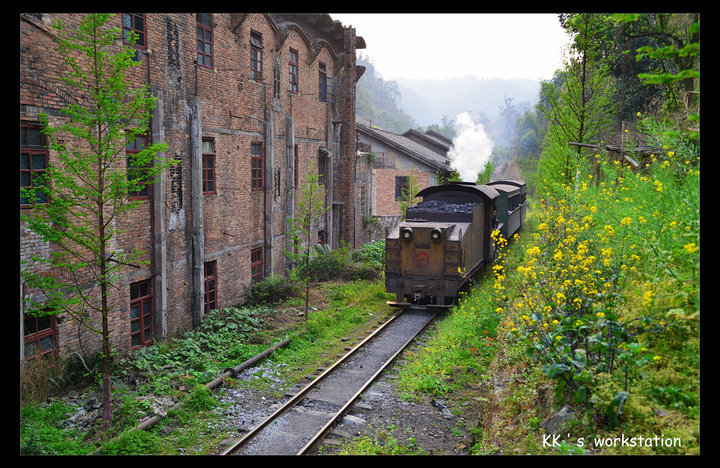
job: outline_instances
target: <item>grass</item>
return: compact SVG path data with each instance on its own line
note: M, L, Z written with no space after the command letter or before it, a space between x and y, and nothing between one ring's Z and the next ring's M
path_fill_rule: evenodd
M594 180L586 167L575 186L549 185L546 192L532 202L529 219L518 239L512 239L501 262L454 307L425 348L421 349L401 368L399 385L408 400L426 395L441 396L450 401L466 398L465 387L479 387L487 402L480 408L471 409L482 416L473 433L476 442L470 453L487 454L595 453L604 454L699 454L699 344L699 164L692 146L677 138L661 141L662 151L642 161L643 169L637 172L613 162L604 163L601 180ZM562 439L557 445L543 443L543 421L562 405L569 405L576 416L565 426ZM677 442L671 446L646 439L656 436ZM636 437L623 445L622 437Z
M358 280L354 281L319 283L313 289L311 303L313 307L307 317L299 316L298 311L303 309L304 301L295 297L270 305L226 308L207 315L200 326L193 331L151 346L117 363L113 393L114 403L112 440L103 446L104 454L205 454L213 452L226 434L208 432L207 427L219 417L214 410L219 404L215 394L223 388L211 392L204 386L227 367L235 366L288 336L292 338L289 345L276 351L271 358L288 386L300 380L336 359L338 354L344 353L344 348L366 334L368 330L395 312L384 302L393 298L385 292L382 280ZM86 432L69 430L64 421L76 411L73 405L64 403L52 384L47 391L36 393L37 399L25 398L20 416L20 454L87 454L99 447L101 436L94 429ZM142 398L146 395L174 397L181 404L156 425L147 430L129 431L148 414L149 407ZM24 377L36 383L46 382L49 375L57 376L63 370L49 365ZM266 379L258 378L247 384L267 392L268 398L278 397L285 389L271 388ZM142 383L134 388L118 383L129 375L143 376Z

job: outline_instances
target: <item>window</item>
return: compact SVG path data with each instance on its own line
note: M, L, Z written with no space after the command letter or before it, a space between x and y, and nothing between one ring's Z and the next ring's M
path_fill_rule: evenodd
M140 135L128 144L126 150L127 178L129 182L140 180L141 185L128 189L128 195L132 198L149 198L149 185L147 180L143 180L145 171L150 166L138 167L135 161L135 155L146 148L149 142L149 137L146 135Z
M131 331L131 344L132 348L136 348L146 346L153 342L152 333L153 318L152 317L152 306L151 279L130 284L130 309Z
M251 79L257 81L262 81L262 35L251 30L250 42L251 48Z
M322 61L319 65L318 91L319 101L323 102L327 102L327 77L326 66Z
M124 13L122 16L123 42L130 45L132 33L134 33L136 38L134 45L141 48L146 47L145 17L145 13Z
M263 145L260 143L251 143L251 190L263 190Z
M197 58L198 64L208 67L213 67L213 48L211 15L206 13L196 13L197 27Z
M29 193L21 194L21 205L28 206L34 203L45 203L47 200L47 194L42 188L45 175L48 164L48 159L47 140L40 127L23 123L20 128L20 188L28 190L35 189L34 195Z
M298 69L298 52L290 48L289 71L289 90L294 93L298 93L298 84L299 80Z
M29 360L41 356L56 353L57 336L56 321L55 315L47 315L39 317L32 315L25 314L23 322L24 328L24 359Z
M326 171L326 157L323 152L319 152L318 157L318 163L317 167L318 171L318 185L325 185Z
M408 180L408 176L396 176L395 181L395 199L400 200L404 198L405 194L409 188Z
M204 313L208 313L212 310L217 309L217 268L216 261L213 261L204 263L204 283L205 287L204 308Z
M259 248L251 250L251 280L253 283L258 282L263 280L264 276L263 248Z
M204 194L212 194L216 192L215 171L215 157L214 140L207 139L203 139L202 144L202 168L203 166L202 175L203 173L202 182L202 189Z

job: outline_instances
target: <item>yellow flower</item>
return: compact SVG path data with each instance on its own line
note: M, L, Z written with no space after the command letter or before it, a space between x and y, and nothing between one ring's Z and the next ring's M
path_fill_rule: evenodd
M656 362L660 361L662 359L659 355L655 355L654 357L653 355L653 360Z
M651 304L653 299L654 294L652 291L648 290L643 295L643 306L647 306Z
M596 314L597 318L602 318L606 315L602 312L599 312Z
M621 224L626 226L631 224L632 223L632 219L628 217L624 217L621 221Z
M690 243L683 246L683 247L687 252L691 254L699 250L699 246L698 246L693 242Z

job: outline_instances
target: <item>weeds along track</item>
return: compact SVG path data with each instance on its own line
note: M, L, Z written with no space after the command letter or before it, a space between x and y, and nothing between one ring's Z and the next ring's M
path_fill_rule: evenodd
M225 451L222 455L299 455L304 453L318 441L350 407L354 402L432 320L437 313L431 310L410 308L399 312L304 388L297 393L275 412L252 429Z

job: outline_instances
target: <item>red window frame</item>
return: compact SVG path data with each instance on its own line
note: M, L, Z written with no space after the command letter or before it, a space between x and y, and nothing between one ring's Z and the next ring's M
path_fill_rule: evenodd
M208 313L210 310L217 309L217 261L204 262L204 283L205 287L204 298L204 313Z
M20 142L20 188L30 188L34 187L33 180L37 180L39 176L44 176L48 167L49 161L49 152L47 148L47 137L41 133L42 127L29 123L21 123L20 129L21 135ZM22 208L32 207L32 203L21 195L20 199ZM41 195L39 199L34 201L34 203L46 203L46 197ZM31 139L31 132L38 132L39 135L35 134ZM33 141L39 138L40 141Z
M41 317L25 314L23 323L24 327L24 359L28 361L41 356L52 355L57 355L57 324L55 315L45 315Z
M137 40L134 46L140 48L146 48L146 19L144 13L123 13L122 15L123 43L129 45L129 34L132 30L137 36Z
M144 168L132 167L130 155L137 154L149 146L149 135L138 135L135 139L126 146L126 156L127 174L128 182L143 177L142 173ZM146 184L136 190L129 190L129 198L134 199L149 199L150 197L149 184Z
M264 148L262 143L251 143L251 189L255 191L262 190L264 186L263 182L264 164L263 158Z
M251 31L250 38L250 49L251 59L250 63L251 75L252 80L261 82L263 80L262 61L263 50L262 41L262 35L254 31Z
M202 188L203 194L216 194L216 185L215 162L216 164L215 144L214 139L202 139Z
M299 93L299 56L297 51L290 49L289 52L289 91L293 93Z
M130 284L130 325L131 349L138 349L149 345L153 343L153 311L152 288L152 281L149 279Z
M262 247L251 250L251 260L250 264L251 268L251 281L253 283L262 281L264 278L264 261L263 248Z
M196 13L197 59L198 64L209 68L213 68L213 38L212 15L208 13Z

